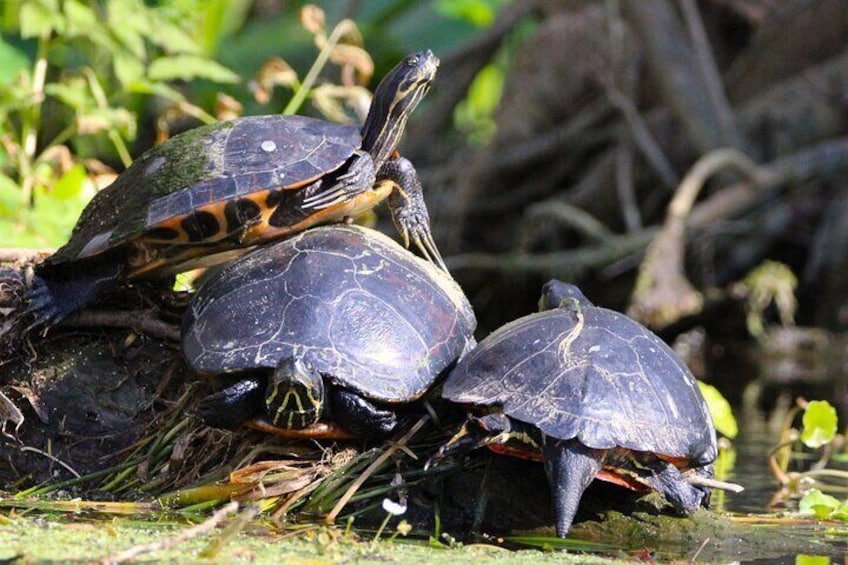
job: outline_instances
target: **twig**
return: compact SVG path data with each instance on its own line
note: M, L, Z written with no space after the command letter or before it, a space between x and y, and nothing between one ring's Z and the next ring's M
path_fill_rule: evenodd
M168 549L183 542L203 535L212 530L230 514L238 509L238 502L230 502L215 512L210 518L197 525L184 530L176 536L155 542L134 546L114 556L104 558L98 562L102 565L110 565L124 562L132 559L139 555Z
M666 0L622 0L622 10L645 49L647 65L651 68L660 88L663 98L685 129L687 137L701 154L723 146L743 148L741 135L732 131L724 135L718 110L707 93L708 87L705 79L697 70L696 56L684 32L673 2Z
M339 500L324 520L328 523L332 523L341 511L369 477L375 472L395 453L403 448L405 445L430 419L429 415L424 415L398 441L393 443L382 453L362 472Z
M741 139L736 126L734 114L725 94L720 73L713 57L712 50L697 7L695 0L681 0L680 3L683 17L690 35L694 49L694 54L711 103L718 117L721 128L721 133L725 145L731 145L735 139Z
M727 491L735 493L739 493L744 491L744 487L738 484L711 478L703 477L696 474L685 474L684 477L687 483L694 486L698 486Z
M689 561L690 564L693 564L701 553L711 538L707 537L708 538L705 538L696 551Z
M685 245L685 223L699 192L709 178L724 168L739 169L755 189L759 184L758 165L736 149L718 149L707 154L697 161L681 183L668 207L666 218L662 229L648 246L645 257L640 267L628 314L652 327L664 327L685 316L698 313L703 305L702 298L686 277L684 267Z
M164 339L175 341L180 341L180 332L179 328L158 318L155 310L150 309L146 310L124 311L104 311L84 310L71 315L63 321L63 325L78 326L111 327L130 328L137 332Z
M664 185L671 189L678 185L679 177L663 152L659 144L655 139L635 104L612 85L605 85L606 95L610 102L621 114L628 126L633 140L635 144Z
M616 188L622 211L622 216L627 232L637 232L642 226L642 220L636 197L633 175L633 169L634 153L632 140L622 137L616 148L615 154Z
M80 474L68 464L53 455L42 450L34 447L28 446L20 447L20 451L25 452L31 452L36 453L43 456L60 465L77 478L80 478Z
M559 200L544 200L529 206L525 211L523 224L524 228L522 236L521 248L526 249L531 246L539 227L548 227L551 220L561 225L574 229L581 235L594 242L607 243L615 236L604 224L585 211Z
M221 535L211 541L207 547L200 552L199 556L203 558L212 558L216 557L223 547L242 531L260 511L259 505L255 504L251 504L232 521L224 530Z
M53 253L56 249L44 248L33 249L21 248L0 248L0 262L30 263L35 262Z

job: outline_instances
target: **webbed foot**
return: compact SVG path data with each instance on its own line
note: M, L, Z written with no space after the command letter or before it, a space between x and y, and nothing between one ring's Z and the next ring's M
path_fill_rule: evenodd
M414 167L410 161L402 157L398 157L386 163L380 171L378 179L387 178L395 182L398 186L388 197L388 205L391 211L394 223L404 242L405 247L409 247L410 242L414 243L426 259L447 272L447 268L432 236L429 215L423 196L423 190Z

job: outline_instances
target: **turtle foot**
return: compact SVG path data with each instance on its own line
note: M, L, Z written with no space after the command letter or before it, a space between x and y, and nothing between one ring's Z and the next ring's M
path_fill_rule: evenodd
M353 392L339 388L332 390L332 418L346 430L357 437L384 437L390 435L397 426L397 415L392 411L379 408L366 399Z
M394 223L404 242L405 247L409 247L410 242L414 243L426 259L443 270L447 272L447 267L436 245L431 232L429 214L423 196L423 190L412 163L403 157L398 157L385 165L381 170L380 179L386 178L395 182L399 186L388 196L388 203Z
M202 399L198 404L196 410L197 414L207 426L224 429L235 429L261 411L264 393L263 382L255 378L245 378L221 390Z

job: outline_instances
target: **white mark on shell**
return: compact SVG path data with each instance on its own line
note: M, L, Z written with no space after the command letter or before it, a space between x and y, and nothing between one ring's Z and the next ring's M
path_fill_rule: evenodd
M271 140L267 140L262 142L260 146L262 150L269 153L275 151L277 147L275 142Z
M600 345L595 345L591 346L588 351L590 352L588 353L595 353L599 351L600 351L601 348Z
M145 169L144 174L145 176L149 176L154 174L158 170L166 163L166 158L162 156L158 156L149 163Z

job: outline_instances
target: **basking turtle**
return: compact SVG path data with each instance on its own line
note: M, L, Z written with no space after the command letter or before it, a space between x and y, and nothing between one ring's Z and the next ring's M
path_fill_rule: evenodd
M428 215L414 166L395 152L410 114L428 91L436 73L438 59L428 50L407 56L378 84L366 122L361 129L306 117L273 115L241 118L193 129L169 140L142 155L108 187L96 195L82 213L67 243L37 267L28 309L36 314L36 325L54 323L91 301L99 292L121 278L170 273L220 261L235 251L294 233L315 225L344 221L388 199L393 219L407 246L411 238L424 255L444 267L431 235Z
M275 426L292 429L306 428L323 418L332 420L355 435L390 434L397 420L393 405L414 400L425 392L439 373L455 361L472 342L476 320L466 296L447 273L416 257L380 232L356 226L335 225L315 228L256 250L226 266L201 287L187 311L182 328L184 356L196 371L209 374L233 374L239 381L202 401L199 411L209 425L232 428L254 415L264 415Z
M583 492L595 477L637 490L656 489L680 512L689 513L708 502L712 463L717 453L715 432L707 407L692 374L667 345L643 326L620 313L592 305L575 286L552 280L545 285L540 302L541 312L522 317L496 330L460 361L447 378L442 394L445 399L487 410L488 414L472 418L431 460L431 464L451 454L485 445L496 451L544 460L551 487L558 535L564 538L569 530Z

